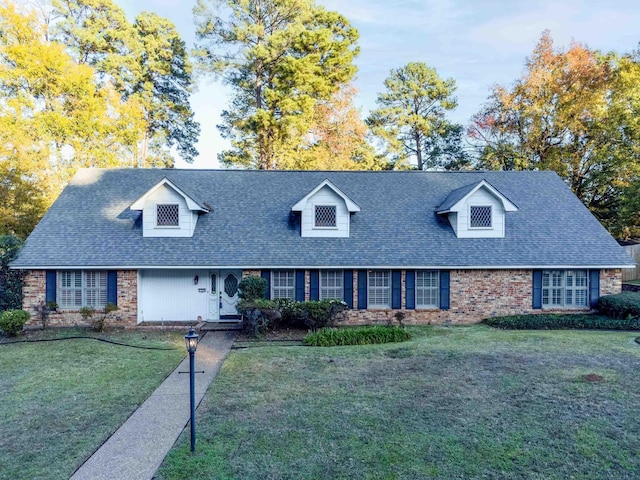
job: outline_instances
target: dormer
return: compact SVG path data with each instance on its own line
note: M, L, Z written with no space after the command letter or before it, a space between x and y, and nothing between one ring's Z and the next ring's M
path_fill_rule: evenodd
M182 189L165 177L139 198L130 206L131 210L142 211L142 225L144 237L192 237L199 215L203 213L207 213L209 209L197 202Z
M438 215L446 215L455 233L458 238L505 238L505 213L518 211L517 206L484 179L482 181L454 190L436 210Z
M360 207L338 188L326 179L299 201L291 208L292 212L301 212L301 237L331 237L342 238L349 237L350 231L350 214L360 211Z

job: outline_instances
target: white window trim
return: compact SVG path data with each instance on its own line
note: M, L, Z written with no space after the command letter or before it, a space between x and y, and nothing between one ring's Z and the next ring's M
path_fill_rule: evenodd
M494 212L493 205L486 205L470 204L468 208L468 230L494 230ZM487 227L475 227L471 226L471 209L477 207L481 207L479 208L485 207L490 209L491 219L491 225Z
M312 229L317 230L339 230L338 223L338 217L339 211L337 203L321 202L323 203L313 203L312 206L313 216L313 220ZM315 216L316 212L316 207L323 207L321 206L334 207L335 211L336 226L316 226L316 220Z
M68 311L76 311L86 306L90 306L96 309L101 309L105 307L108 302L108 280L106 271L94 270L60 270L56 272L56 302L61 310ZM87 273L98 273L105 276L105 283L104 289L98 287L89 289L98 291L96 305L87 305L87 290L89 290L87 286ZM63 290L81 290L81 306L73 305L74 306L63 305L62 303L61 295ZM69 272L80 273L81 279L81 287L63 287L62 282L62 274ZM104 291L104 305L100 301L100 291Z
M554 287L550 284L547 288L541 283L541 308L550 310L557 309L565 309L569 310L584 309L590 308L590 278L588 269L554 269L550 270L544 270L542 273L542 283L544 280L544 275L554 272L562 272L562 287ZM585 273L586 285L583 287L576 287L575 285L571 287L567 287L566 282L566 274L568 271L575 272L580 271ZM552 290L555 288L562 288L562 305L558 304L544 303L545 290L548 290L548 297L551 302L552 296ZM580 290L585 291L586 305L575 305L575 292ZM566 294L567 288L573 291L574 304L570 305L566 305Z
M160 203L155 203L155 228L160 229L180 229L180 216L181 218L180 211L180 204L173 202L162 202ZM177 206L178 210L178 221L177 225L158 225L158 207L161 205L173 205Z
M327 299L332 299L343 300L344 296L344 271L342 270L329 269L319 270L319 287L318 285L319 290L318 297L320 301ZM339 297L323 297L323 293L322 274L324 272L335 272L341 280L340 293ZM339 287L324 286L325 289L336 289Z
M392 274L391 270L367 270L367 309L390 309L392 301ZM386 272L388 280L388 287L370 287L370 275L374 272L376 273L381 272ZM371 288L378 290L387 289L388 291L388 303L384 305L380 304L371 304Z
M415 309L419 309L432 310L440 308L440 270L416 270L414 274L415 276L415 287L414 285L415 293ZM435 289L436 293L434 305L422 305L418 303L418 291L417 278L419 272L435 272L437 277L437 283L436 287L427 287L429 288L421 287L421 288L426 290L429 289Z
M296 287L295 282L296 284L296 279L295 270L291 269L280 269L271 271L270 286L270 297L273 301L277 298L287 298L291 300L295 300ZM274 284L274 274L277 272L283 272L292 273L293 283L292 287L281 287L283 286L275 287ZM291 290L291 296L284 297L280 296L275 298L274 292L274 288Z

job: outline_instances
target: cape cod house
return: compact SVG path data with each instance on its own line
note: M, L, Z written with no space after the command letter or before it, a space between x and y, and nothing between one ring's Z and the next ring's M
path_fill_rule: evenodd
M268 296L302 300L332 298L344 300L350 308L349 320L355 323L383 321L402 310L408 323L475 322L489 316L545 311L588 310L600 296L621 291L621 270L635 264L554 172L355 172L119 169L114 170L85 169L76 175L28 238L12 267L27 270L23 307L33 312L39 301L56 301L59 310L50 317L51 324L81 324L79 310L84 304L98 308L111 301L119 306L116 323L127 326L159 322L222 322L237 319L238 283L244 275L260 275L268 281Z

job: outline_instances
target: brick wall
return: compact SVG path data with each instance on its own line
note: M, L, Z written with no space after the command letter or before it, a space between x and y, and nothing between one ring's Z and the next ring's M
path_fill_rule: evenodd
M137 271L133 270L117 271L118 310L110 314L106 322L107 326L114 326L131 327L137 325ZM46 297L46 271L29 271L26 276L23 291L23 308L31 313L31 319L26 326L41 326L41 320L36 311L36 307L40 302L44 302ZM77 311L58 310L57 312L51 312L48 321L48 326L91 326L90 321L86 322Z
M395 316L400 310L404 315L403 322L407 324L440 324L444 323L465 324L477 322L487 317L520 313L532 313L532 272L528 270L450 270L450 310L428 309L405 310L406 298L405 292L406 272L402 270L402 309L352 310L348 312L346 323L353 324L384 323L395 320ZM357 305L357 298L354 298L354 305ZM354 285L355 293L358 285Z
M345 322L349 324L371 324L395 321L395 315L400 312L405 315L403 321L408 324L440 324L444 323L461 324L474 323L488 317L515 314L540 313L544 310L532 310L532 270L450 270L450 310L431 309L406 310L406 297L405 293L406 277L405 270L401 274L402 290L402 308L398 310L388 309L366 310L357 310L358 275L356 270L353 276L353 309L346 312ZM118 271L118 310L111 315L115 318L108 321L108 325L115 326L133 327L137 325L137 272L133 270ZM24 298L23 305L33 315L28 325L39 326L40 322L34 307L45 298L46 276L44 271L30 271L26 276L23 291ZM601 270L600 279L600 295L620 293L622 286L622 274L620 269ZM86 325L78 312L62 311L52 313L49 319L49 325ZM309 270L305 275L305 297L309 299ZM243 277L250 275L260 276L261 270L243 270Z
M611 269L609 270L601 270L600 275L600 295L607 295L620 293L622 289L622 269Z

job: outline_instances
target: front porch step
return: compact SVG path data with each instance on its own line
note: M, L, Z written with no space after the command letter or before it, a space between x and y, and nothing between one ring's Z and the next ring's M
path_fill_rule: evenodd
M200 331L209 331L232 330L240 330L242 327L242 320L228 320L230 321L210 322L203 322L197 326Z

